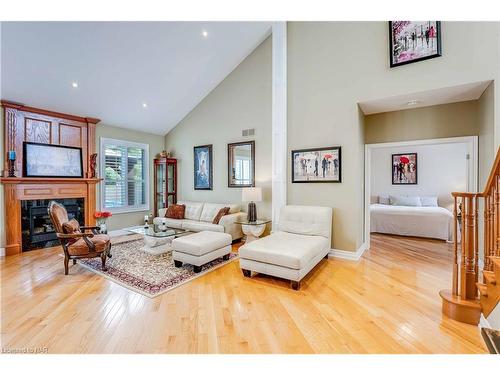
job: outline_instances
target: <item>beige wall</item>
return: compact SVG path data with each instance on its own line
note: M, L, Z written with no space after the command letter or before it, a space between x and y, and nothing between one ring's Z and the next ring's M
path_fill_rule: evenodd
M369 115L365 116L365 141L367 144L389 142L454 137L475 135L479 135L478 116L478 101L470 101L397 111Z
M108 230L114 230L135 225L141 225L144 221L144 215L150 213L154 210L154 205L153 196L154 192L153 179L153 160L157 154L163 150L164 137L160 135L151 134L102 124L98 124L96 128L96 149L99 154L101 137L149 144L149 157L150 195L150 209L145 211L132 212L128 213L117 213L107 220ZM100 210L100 185L98 185L97 194L97 209Z
M271 218L271 59L271 41L269 37L250 55L189 114L172 130L165 136L166 148L178 159L179 181L178 188L180 200L241 203L241 188L227 188L227 144L240 141L255 140L256 156L256 185L263 188L263 202L257 203L258 217ZM213 191L195 191L193 187L193 146L213 144ZM241 131L249 128L255 128L255 136L242 138Z
M333 248L345 250L356 250L363 242L363 203L364 177L363 162L364 126L357 104L359 102L468 83L500 78L500 23L474 22L442 22L443 57L393 68L389 68L389 50L387 38L387 22L289 22L288 28L288 150L304 148L337 145L342 146L343 159L342 166L343 184L292 184L288 178L288 202L295 204L316 204L334 207L334 217ZM494 98L494 108L500 108L500 99L498 93ZM500 120L495 118L495 130L500 128ZM494 132L498 143L500 136L498 130ZM494 91L498 91L497 84Z
M482 95L477 102L477 111L479 142L479 191L483 191L491 169L496 153L496 149L494 146L494 119L495 115L494 104L494 95L495 83L491 83Z

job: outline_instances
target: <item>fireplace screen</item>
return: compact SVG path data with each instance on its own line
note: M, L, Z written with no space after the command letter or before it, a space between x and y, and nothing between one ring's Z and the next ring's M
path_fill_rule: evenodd
M28 200L21 203L22 231L22 250L27 251L39 248L54 246L59 244L53 225L48 214L48 205L51 200ZM64 205L67 211L70 220L73 218L77 219L80 225L84 225L84 198L69 198L67 199L56 199L56 201Z

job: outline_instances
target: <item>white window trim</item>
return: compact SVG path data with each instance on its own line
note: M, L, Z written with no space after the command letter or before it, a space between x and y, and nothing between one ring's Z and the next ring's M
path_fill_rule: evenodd
M150 186L149 171L150 167L149 156L149 144L133 142L109 138L100 137L100 152L99 165L100 175L103 180L100 186L100 209L108 211L115 214L135 212L146 211L150 211ZM144 148L145 152L145 182L146 204L138 206L129 206L121 208L107 208L104 203L105 201L104 188L105 177L104 146L107 144L111 144L120 146Z

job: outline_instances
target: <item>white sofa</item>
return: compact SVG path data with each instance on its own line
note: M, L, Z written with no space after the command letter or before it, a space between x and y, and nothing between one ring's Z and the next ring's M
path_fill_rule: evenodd
M291 280L291 287L296 290L300 288L300 281L330 252L331 246L332 208L328 207L300 206L285 206L280 211L278 222L272 234L244 245L239 249L240 263L244 276L251 277L251 271Z
M243 234L241 229L241 225L236 223L237 220L245 219L247 213L241 212L241 206L237 204L228 204L210 203L187 201L178 201L177 204L185 204L185 219L176 219L166 218L166 223L168 227L189 230L195 232L207 231L227 233L231 235L233 241L242 238ZM219 224L212 224L213 220L222 207L230 207L229 214L224 216L220 219ZM165 219L166 208L158 210L158 217L154 218L153 223L159 225L164 217Z

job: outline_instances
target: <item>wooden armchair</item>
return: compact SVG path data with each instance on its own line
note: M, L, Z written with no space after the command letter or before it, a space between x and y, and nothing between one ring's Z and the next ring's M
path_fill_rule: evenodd
M109 236L98 232L99 227L95 226L80 226L75 219L69 220L67 212L64 206L54 201L50 201L48 208L48 213L51 219L58 238L63 248L65 257L64 259L65 275L68 275L69 267L69 261L71 258L76 265L76 260L82 258L88 258L101 257L102 263L102 270L106 272L106 258L111 256L111 244ZM89 229L92 233L86 233Z

